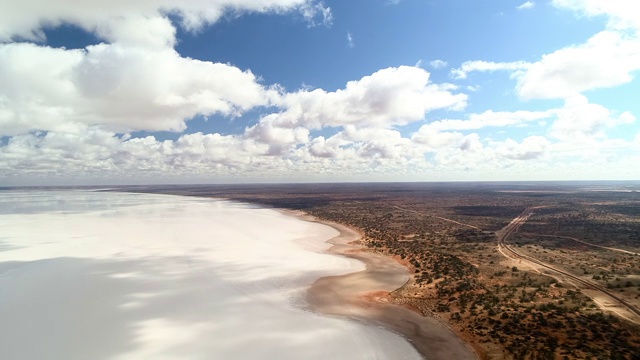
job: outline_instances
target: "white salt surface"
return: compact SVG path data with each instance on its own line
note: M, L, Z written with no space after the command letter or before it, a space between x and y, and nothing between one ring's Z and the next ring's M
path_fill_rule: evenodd
M334 229L320 224L305 222L269 209L217 200L158 195L88 192L0 191L0 358L5 359L94 359L420 359L419 355L404 339L383 329L343 319L326 317L303 310L302 296L307 287L318 277L361 270L362 264L347 259L315 252L326 248L325 240L338 234Z

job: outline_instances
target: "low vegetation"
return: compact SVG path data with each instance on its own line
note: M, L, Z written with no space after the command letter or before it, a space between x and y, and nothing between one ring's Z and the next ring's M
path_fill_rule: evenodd
M409 268L413 276L407 284L389 295L393 302L411 307L425 315L435 317L448 324L473 346L484 358L533 359L637 359L640 352L640 328L635 324L603 311L578 288L505 259L496 249L496 232L530 206L541 206L509 241L518 251L614 290L635 306L640 306L640 221L640 193L634 188L628 191L595 191L567 185L545 186L542 190L522 185L489 184L479 185L410 184L352 185L303 185L291 186L196 188L184 190L191 195L222 196L228 198L305 211L319 218L349 225L361 231L363 246L372 251L392 256Z

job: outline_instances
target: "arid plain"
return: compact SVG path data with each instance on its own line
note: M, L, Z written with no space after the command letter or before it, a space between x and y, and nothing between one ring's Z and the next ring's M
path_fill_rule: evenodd
M635 359L640 351L640 184L636 183L453 183L369 184L190 186L133 187L127 190L225 198L288 209L300 210L321 220L331 221L351 227L362 235L356 244L362 251L384 255L405 266L410 275L406 283L395 290L370 293L369 302L404 306L428 321L436 320L470 345L479 357L485 359ZM387 325L413 341L416 348L420 349L408 330Z

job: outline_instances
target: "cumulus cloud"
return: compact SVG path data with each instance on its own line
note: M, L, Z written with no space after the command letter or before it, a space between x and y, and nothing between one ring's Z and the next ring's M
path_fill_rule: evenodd
M404 137L398 130L348 125L330 137L319 136L312 138L305 130L287 129L259 129L264 137L273 136L265 144L255 137L243 135L185 134L176 140L159 141L152 136L136 138L107 131L99 127L90 127L82 133L48 132L37 132L10 137L0 148L0 167L8 170L0 173L0 179L4 184L19 181L36 181L41 177L52 180L91 182L110 182L114 179L120 182L151 181L227 181L241 178L247 181L289 179L322 180L329 176L335 180L370 179L388 175L390 180L412 176L426 176L430 179L445 174L455 174L456 179L471 171L475 178L482 178L483 173L492 174L485 179L495 178L498 173L512 177L519 171L530 178L532 169L543 177L553 175L553 164L560 160L572 167L577 159L593 160L638 148L639 142L592 137L588 143L571 142L563 140L553 143L543 136L530 136L520 140L507 139L502 141L481 138L477 133L464 134L457 131L440 131L425 127L411 138ZM614 122L625 121L623 116L611 117ZM629 166L628 162L621 162L621 169Z
M634 72L640 69L640 38L630 38L620 33L609 31L603 31L593 36L584 44L564 48L543 56L539 61L531 63L525 62L504 62L500 63L483 61L467 61L459 68L451 70L451 76L457 79L466 79L469 73L476 71L481 72L508 71L517 81L516 89L519 96L524 99L548 99L569 97L590 90L616 86L632 81Z
M479 114L472 114L465 120L455 120L447 119L436 121L424 125L410 137L414 143L424 145L431 149L456 149L466 153L477 153L483 151L490 151L510 159L533 159L537 157L532 155L543 153L534 151L541 148L533 146L542 144L541 140L535 137L519 145L509 138L503 145L496 145L500 142L494 142L493 150L485 148L479 135L475 133L466 134L463 132L491 127L498 127L521 126L529 122L554 117L554 111L536 111L496 112L490 110Z
M251 157L265 151L262 147L235 136L228 135L195 133L182 135L177 141L158 141L155 137L133 138L127 135L118 135L96 127L90 127L85 132L77 134L51 132L45 133L31 133L12 137L5 146L0 147L0 165L24 176L29 173L71 179L75 177L85 179L110 177L124 179L130 176L139 177L164 175L169 176L191 176L211 172L218 174L229 174L235 171L250 171ZM13 175L5 172L0 178Z
M607 16L609 20L608 26L613 29L631 29L640 30L640 3L635 0L619 0L611 1L589 0L553 0L552 2L555 7L566 8L578 12L587 16Z
M431 122L424 125L412 136L413 141L436 148L447 146L458 146L464 137L464 132L491 127L506 128L512 126L527 126L534 121L537 126L541 120L550 122L549 137L565 142L576 143L598 139L603 140L607 138L606 131L620 125L631 124L637 119L631 112L624 112L617 114L601 105L590 103L584 95L576 95L565 100L563 107L541 111L495 112L490 110L482 113L469 115L467 119L445 119Z
M348 82L345 88L330 93L321 89L300 91L286 94L279 100L278 105L286 110L269 118L273 124L282 127L291 127L304 126L311 129L315 129L348 125L388 127L396 125L404 125L424 118L427 112L436 109L448 109L459 110L466 106L467 94L453 93L457 88L450 84L435 84L430 82L430 73L417 67L402 66L400 67L383 69L355 81Z
M346 84L344 88L333 91L304 89L288 94L277 85L263 85L251 71L224 64L184 58L175 51L177 25L193 31L216 21L227 12L296 12L312 26L332 24L331 9L314 0L189 0L178 2L144 0L114 3L105 9L97 2L58 1L54 6L26 0L0 10L0 41L43 40L43 29L65 23L78 25L106 42L82 49L70 50L27 43L2 43L0 52L0 137L0 178L3 183L41 177L106 181L113 179L138 179L156 181L160 176L187 181L220 181L224 179L296 179L313 180L310 174L331 174L331 179L354 179L345 176L407 176L418 173L416 181L451 172L485 171L493 176L502 169L549 170L547 159L638 150L640 134L632 142L607 138L607 129L636 121L632 113L616 113L578 94L587 90L629 82L639 64L637 38L622 30L635 28L635 14L612 4L634 5L626 1L604 3L595 1L554 0L555 5L577 10L588 16L606 15L611 19L608 30L594 36L587 43L552 52L535 63L470 61L451 71L452 78L463 79L473 71L508 71L517 82L518 93L524 98L558 97L567 99L563 107L545 111L483 112L460 119L446 119L427 123L408 138L399 126L425 120L432 110L463 110L468 98L455 85L433 83L424 68L406 66L383 69ZM233 117L264 105L277 109L246 127L244 133L229 135L195 133L182 135L176 140L160 141L153 136L133 138L125 132L140 130L184 131L190 117L217 114ZM550 124L545 137L537 135L500 141L483 137L473 131L490 127L528 126L543 119ZM315 129L332 128L333 135L317 136ZM428 64L434 69L448 66L445 61L435 60Z
M219 180L224 177L240 175L247 179L267 176L272 179L279 177L290 178L295 174L305 174L317 172L351 176L357 173L369 174L373 166L382 166L381 171L398 170L413 158L419 158L420 153L409 149L409 140L402 137L398 131L383 129L362 129L348 128L325 140L322 136L311 140L305 139L302 147L281 147L282 153L276 154L271 153L271 144L263 144L245 136L195 133L182 135L176 140L159 141L155 137L133 138L127 135L119 135L92 126L87 131L77 134L49 132L24 134L11 137L6 145L0 147L0 166L10 170L0 173L0 180L6 183L7 179L30 177L32 182L38 176L67 180L74 179L101 181L112 179L123 181L132 177L137 181L165 179L177 179L181 181L214 177Z
M134 47L118 44L102 44L91 46L84 50L57 49L26 43L0 44L0 81L3 85L0 89L0 135L15 135L34 130L57 131L79 131L90 125L102 125L110 129L121 132L140 130L156 131L160 130L181 131L186 128L185 121L197 115L209 115L217 113L230 116L238 115L248 109L268 103L273 90L265 89L250 71L243 71L230 65L196 60L182 57L171 48L154 48Z
M521 61L509 62L470 61L463 63L461 67L451 71L451 76L456 79L466 79L469 73L476 71L483 72L508 71L517 82L516 91L522 99L541 99L566 98L594 89L612 87L627 83L633 80L635 71L640 70L640 38L637 32L633 34L623 31L629 29L640 30L640 3L634 0L607 1L591 0L554 0L553 4L558 7L570 9L588 16L604 15L609 18L608 29L594 35L584 44L569 46L545 55L538 61L531 63Z
M541 60L528 66L525 72L517 75L518 82L517 89L520 96L526 99L539 98L563 98L594 89L614 86L630 82L633 78L632 73L640 69L640 40L636 38L628 38L619 33L608 31L604 31L595 35L584 44L565 48L543 56Z
M591 141L595 138L606 138L604 130L623 124L629 124L635 121L633 114L626 112L616 116L608 109L601 105L589 103L588 99L581 95L577 95L566 100L564 107L554 111L557 117L551 127L550 135L557 139L569 142L578 142Z
M288 149L299 144L308 142L310 132L307 128L299 126L294 128L288 127L281 127L273 124L273 119L277 116L271 115L264 118L256 125L246 128L244 135L247 139L251 139L268 146L268 155L282 155Z
M167 16L179 19L184 28L194 30L216 21L226 12L273 12L298 11L310 22L330 23L331 11L320 2L308 0L266 0L250 2L235 0L190 0L178 2L142 0L110 3L107 7L96 1L60 1L49 5L27 0L7 6L0 6L0 41L9 41L16 38L43 40L43 28L67 24L73 24L95 34L108 42L89 46L85 49L70 50L25 43L0 43L0 131L0 135L17 135L32 131L79 132L94 124L116 132L141 130L156 131L182 131L186 129L186 121L195 116L218 114L234 117L257 106L268 105L277 92L264 87L252 73L227 64L215 63L182 57L174 50L176 29Z
M323 136L318 136L311 141L308 145L308 150L311 155L315 157L324 158L334 158L339 157L343 150L340 145L348 143L343 141L338 137L331 137L327 139Z
M426 146L428 151L434 151L440 154L440 150L455 149L456 151L469 152L476 152L481 151L484 147L478 134L474 133L468 134L464 134L458 131L443 131L435 127L432 127L428 125L423 125L418 131L411 136L411 141L415 144Z
M425 145L432 149L445 147L456 146L460 144L464 138L463 134L459 132L452 132L440 131L424 125L415 133L411 137L412 141L416 143Z
M329 24L332 18L330 9L321 3L308 0L264 0L256 1L234 0L185 0L181 1L161 0L113 1L106 7L102 1L92 0L83 1L63 0L52 2L44 2L37 0L26 0L12 3L8 6L0 6L0 41L7 41L17 37L32 40L44 40L43 27L54 27L64 23L76 25L90 32L95 32L110 40L120 40L120 36L129 37L144 37L151 35L167 40L167 28L161 24L163 18L172 15L180 19L182 25L185 29L193 31L200 29L203 25L214 23L226 12L275 12L298 11L312 24ZM135 28L141 22L151 22L155 26L151 33L148 27L144 28L141 36L122 31L127 28ZM158 41L154 37L153 42Z
M355 81L348 82L345 88L330 92L320 89L311 90L305 89L292 93L284 93L273 102L284 110L264 116L254 125L246 128L243 137L268 146L267 155L281 155L298 146L309 144L310 131L328 127L342 128L337 134L327 139L323 137L313 139L308 147L310 154L325 158L331 158L344 153L344 146L348 146L359 156L385 158L398 158L401 151L396 140L402 139L402 144L409 144L409 139L403 139L396 130L390 130L393 126L406 124L423 119L428 111L439 109L462 109L466 104L466 95L453 93L454 87L448 84L434 84L429 81L429 73L420 68L403 66L398 68L387 68Z
M468 152L476 153L484 149L484 145L482 144L479 134L473 133L468 135L464 136L458 147L461 151Z
M524 139L519 143L511 139L508 139L498 146L498 151L506 157L510 159L521 160L530 160L538 158L544 155L549 147L550 143L545 137L539 136L531 136Z
M172 47L176 44L176 29L168 18L159 16L151 17L122 16L105 23L97 26L95 32L99 37L109 42L113 43L117 42L123 45L135 47L153 47L157 48Z

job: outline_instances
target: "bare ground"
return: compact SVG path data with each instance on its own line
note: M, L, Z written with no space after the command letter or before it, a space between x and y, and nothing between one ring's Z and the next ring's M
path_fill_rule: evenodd
M444 324L433 318L425 317L414 309L389 303L388 298L389 293L403 286L409 279L408 269L390 257L365 252L362 248L353 243L361 237L356 231L343 225L331 222L320 221L312 217L299 212L292 212L304 220L320 222L338 230L340 235L327 241L333 245L326 253L344 256L363 262L367 268L363 271L337 276L325 277L317 280L308 291L307 301L311 310L330 315L344 316L359 321L386 328L405 337L425 359L456 359L461 360L478 358L474 351Z

